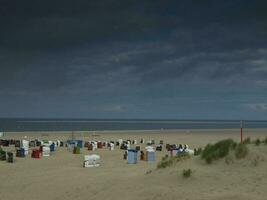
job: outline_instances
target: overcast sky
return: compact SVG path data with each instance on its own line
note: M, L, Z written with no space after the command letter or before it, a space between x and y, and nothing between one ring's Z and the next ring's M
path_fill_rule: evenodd
M0 117L107 118L150 118L173 119L267 119L267 1L252 0L116 0L0 0Z

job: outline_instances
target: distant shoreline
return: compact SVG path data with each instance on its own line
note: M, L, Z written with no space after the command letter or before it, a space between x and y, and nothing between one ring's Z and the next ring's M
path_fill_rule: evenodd
M66 130L60 131L4 131L4 133L13 134L27 133L32 134L48 133L63 134L70 134L73 132L74 134L81 133L88 133L92 134L99 133L112 133L110 134L119 133L152 133L158 133L169 132L167 133L175 132L175 133L179 132L183 133L187 133L200 132L198 131L205 132L214 132L214 131L218 132L233 131L233 130L238 131L241 129L239 128L207 128L209 129L205 128L202 129L200 128L196 129L151 129L141 130L143 129L137 130L97 130L93 131L91 130L87 131L83 130L77 130L71 131L73 130L65 131ZM254 130L261 131L265 130L267 131L267 128L244 128L243 131L246 132L246 130L252 131ZM267 132L266 133L267 136Z

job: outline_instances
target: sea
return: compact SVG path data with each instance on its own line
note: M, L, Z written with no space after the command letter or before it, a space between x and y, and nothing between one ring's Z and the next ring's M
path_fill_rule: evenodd
M173 129L229 129L240 128L241 124L241 120L173 120L137 119L73 119L30 119L0 118L0 132L14 132L37 131L93 131L126 130L150 130ZM267 128L267 121L247 120L243 120L241 125L245 128Z

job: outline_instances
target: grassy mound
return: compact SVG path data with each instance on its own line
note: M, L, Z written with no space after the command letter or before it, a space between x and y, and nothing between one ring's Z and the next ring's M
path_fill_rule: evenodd
M205 160L208 163L212 163L212 161L217 160L224 157L228 155L230 150L233 149L235 149L237 145L238 144L231 139L227 139L218 142L214 144L210 144L206 145L206 146L203 151L201 155L201 158Z

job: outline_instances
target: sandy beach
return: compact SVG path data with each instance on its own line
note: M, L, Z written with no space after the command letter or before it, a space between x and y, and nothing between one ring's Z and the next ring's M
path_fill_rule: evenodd
M29 154L26 158L15 158L14 163L0 162L0 200L23 199L27 200L38 199L42 200L47 199L68 199L123 199L127 200L140 199L176 199L199 200L216 199L244 200L248 199L261 200L266 199L267 193L266 189L267 181L267 145L256 146L250 143L248 157L240 160L234 160L231 164L227 164L224 159L215 162L208 166L199 156L194 156L187 160L165 169L157 169L157 164L164 155L168 154L165 148L160 152L156 152L156 162L151 163L138 160L137 164L129 165L123 158L123 151L116 147L113 152L105 148L93 152L83 148L82 154L76 155L70 152L64 147L60 147L49 157L41 157L41 159L32 159ZM160 140L164 140L164 147L166 143L175 144L188 144L191 149L204 146L209 143L213 143L222 139L231 138L238 142L240 138L238 129L220 130L211 129L207 130L165 130L143 131L108 131L82 132L76 131L74 135L75 139L108 141L122 139L135 139L139 142L142 137L146 140L154 139L157 145ZM24 132L22 133L6 133L3 138L14 139L23 139L25 135L29 140L33 139L66 140L71 138L71 132ZM97 154L101 156L101 166L94 168L82 168L83 156L89 154ZM257 138L264 139L267 135L267 129L244 129L244 137L250 137L253 141ZM182 175L183 169L193 169L192 177L185 179ZM9 146L6 150L15 151L14 146ZM142 150L146 146L142 145Z

